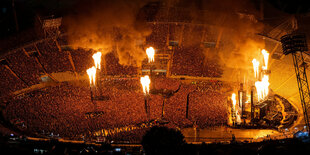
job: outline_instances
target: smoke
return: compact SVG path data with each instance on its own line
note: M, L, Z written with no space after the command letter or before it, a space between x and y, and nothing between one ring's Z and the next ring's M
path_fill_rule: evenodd
M251 68L252 66L251 62L253 58L260 58L259 54L261 49L264 48L264 42L261 37L257 36L257 33L261 32L262 26L260 23L256 23L252 21L246 20L240 20L239 18L239 22L235 23L234 28L231 30L223 29L222 31L223 35L221 40L222 44L221 48L219 50L218 54L222 64L228 67L236 68L245 69Z
M100 50L104 55L110 52L114 51L116 56L119 58L119 63L123 65L128 65L139 66L141 61L145 58L145 51L137 46L145 41L145 39L151 32L142 19L138 17L139 11L148 1L134 0L89 0L85 1L83 0L78 2L73 12L64 18L64 25L67 30L69 43L74 47L90 48L96 50Z
M76 7L75 11L64 19L68 34L69 42L73 47L78 47L91 48L95 50L101 50L104 54L113 51L119 59L119 63L123 65L129 65L140 66L143 59L146 58L145 51L139 45L144 45L146 37L150 35L152 31L141 16L141 8L147 4L150 0L88 0L86 1L80 1ZM220 0L222 1L214 0L162 0L161 3L170 7L175 6L179 8L187 8L192 23L200 23L202 20L213 26L207 28L206 39L203 41L216 42L219 37L218 33L223 33L220 37L219 46L215 48L211 48L205 51L206 60L215 58L219 61L221 65L233 68L247 69L251 68L251 61L260 54L258 50L264 48L264 42L255 34L261 32L263 27L257 18L259 15L259 8L253 4L250 0ZM183 46L195 46L201 44L202 29L197 27L186 27L182 30L181 25L176 31L181 34L176 35L180 37L183 32ZM208 13L202 14L202 10L206 10Z
M259 22L260 14L259 7L249 0L220 0L222 1L215 0L199 1L199 0L189 4L185 3L185 5L191 6L191 10L192 22L199 22L202 20L213 26L205 28L206 34L204 41L209 42L214 42L218 44L215 48L206 49L205 52L206 59L217 59L222 66L226 66L230 68L247 69L251 68L252 66L251 62L253 58L259 58L260 49L264 48L264 41L256 34L262 32L263 28L263 24ZM185 44L190 45L197 43L196 39L190 39L195 42L186 42ZM200 10L206 10L206 13L202 14ZM200 42L200 37L197 41Z

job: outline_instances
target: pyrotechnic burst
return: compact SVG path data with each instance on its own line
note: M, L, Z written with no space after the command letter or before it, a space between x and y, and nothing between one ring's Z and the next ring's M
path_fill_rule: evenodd
M96 52L98 53L93 54L92 58L94 59L95 67L99 69L101 69L101 64L100 66L101 62L101 57L102 53L100 52Z
M264 48L261 52L262 52L264 59L265 66L263 66L261 67L265 70L267 70L268 66L269 54Z
M148 58L148 62L151 63L149 62L154 62L154 59L155 51L153 47L150 47L146 49L146 51Z
M254 77L257 78L259 77L259 63L255 58L252 60L254 72Z
M255 85L257 92L257 96L259 101L264 99L264 98L268 96L269 90L269 85L270 85L269 81L269 77L268 75L264 75L262 79L262 81L257 81L256 80Z
M141 82L144 94L147 95L149 93L149 89L150 83L151 82L149 76L147 75L145 76L140 78L140 82Z
M90 85L93 86L91 85L95 86L96 73L96 69L93 65L93 67L88 69L87 72L88 75L90 80Z
M237 94L233 93L231 99L232 99L233 109L235 108L236 104L236 95Z
M261 81L257 81L256 80L255 85L257 92L258 101L260 101L264 99L268 96L269 90L269 84L270 86L269 79L269 75L266 75L265 71L264 73L263 71L263 76ZM264 49L260 52L262 52L264 59L264 66L262 66L262 70L267 70L268 68L269 53ZM255 78L259 78L259 62L255 59L254 58L252 62L253 64Z

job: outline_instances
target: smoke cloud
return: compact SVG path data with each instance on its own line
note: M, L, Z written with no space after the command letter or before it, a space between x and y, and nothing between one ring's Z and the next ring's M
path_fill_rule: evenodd
M263 31L263 24L259 21L260 15L259 4L249 0L220 0L222 1L214 0L168 0L167 5L179 7L186 11L189 18L193 25L187 26L183 30L180 28L176 28L175 32L175 36L181 36L180 33L182 33L183 38L182 46L192 47L201 45L201 41L206 42L213 42L219 44L214 48L205 48L205 61L216 59L223 66L239 69L248 69L252 68L251 60L254 58L260 59L260 49L264 48L264 42L261 37L256 34ZM204 27L200 25L201 23L205 23Z
M153 32L148 25L138 16L140 9L150 1L146 0L88 0L78 3L74 13L63 19L69 35L69 43L74 47L78 47L91 48L97 50L101 49L104 54L114 51L119 59L119 63L123 65L128 65L139 66L144 58L146 58L145 51L137 45L144 43L147 36ZM211 59L218 59L221 65L234 68L247 69L251 68L251 62L253 58L259 58L259 53L258 49L264 48L264 44L262 39L255 34L261 32L263 27L257 18L259 15L259 10L250 0L237 0L233 1L229 0L196 0L162 0L161 5L181 7L191 10L188 13L193 23L200 23L202 19L206 23L213 26L207 29L208 32L205 41L217 42L219 32L222 34L217 48L206 50L205 54L206 60ZM185 28L183 38L183 46L188 46L199 45L201 41L202 30L196 27ZM205 9L208 13L201 14ZM182 31L180 27L177 31Z
M151 32L142 19L141 21L137 16L141 7L146 4L146 1L136 0L88 0L86 1L80 1L74 10L73 13L64 18L64 24L67 30L69 43L74 47L90 48L96 50L100 50L104 55L110 52L114 51L116 55L119 59L119 63L123 65L128 65L139 66L141 61L145 58L145 51L137 46L145 41L146 36L148 36Z
M257 33L260 33L263 29L263 24L259 22L259 10L258 6L255 6L253 2L248 0L237 0L233 1L229 0L222 0L220 3L216 0L210 0L206 2L199 5L199 7L211 11L202 18L206 19L215 26L210 30L214 35L211 40L215 42L219 39L219 46L212 51L208 51L206 55L207 59L218 58L220 63L225 66L233 68L248 69L252 67L251 62L253 58L259 58L260 51L258 50L264 48L264 42L261 37L257 36ZM199 16L194 13L194 17Z

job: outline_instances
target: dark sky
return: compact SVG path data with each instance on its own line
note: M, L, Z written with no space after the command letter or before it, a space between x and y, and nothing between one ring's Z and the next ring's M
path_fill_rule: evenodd
M35 21L36 15L41 15L45 16L52 15L61 16L70 12L71 10L79 0L6 0L1 0L0 5L0 38L2 38L12 34L16 33L16 27L14 15L14 10L12 6L12 2L14 1L15 3L16 16L18 24L19 31L29 28L33 26ZM270 7L265 8L266 13L268 13L268 9L275 9L279 11L289 13L289 14L310 12L310 5L308 5L307 1L297 0L264 0ZM249 0L253 2L258 8L261 0ZM202 3L205 0L195 0L195 3L198 4ZM186 4L187 0L177 0L182 4Z
M287 13L293 14L298 13L303 13L310 12L310 8L309 1L305 0L267 0L267 2L271 4L274 7Z

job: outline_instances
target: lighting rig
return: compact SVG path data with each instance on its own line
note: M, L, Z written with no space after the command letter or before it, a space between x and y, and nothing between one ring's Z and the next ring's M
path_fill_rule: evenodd
M304 117L306 129L309 133L309 116L308 112L310 109L310 94L306 71L307 66L308 66L306 62L305 61L303 54L307 54L304 52L308 50L308 48L305 34L297 33L290 33L292 34L288 34L281 37L282 48L283 50L283 54L287 55L292 54L293 61L296 75L297 79L297 82L299 90L300 98L303 110Z

